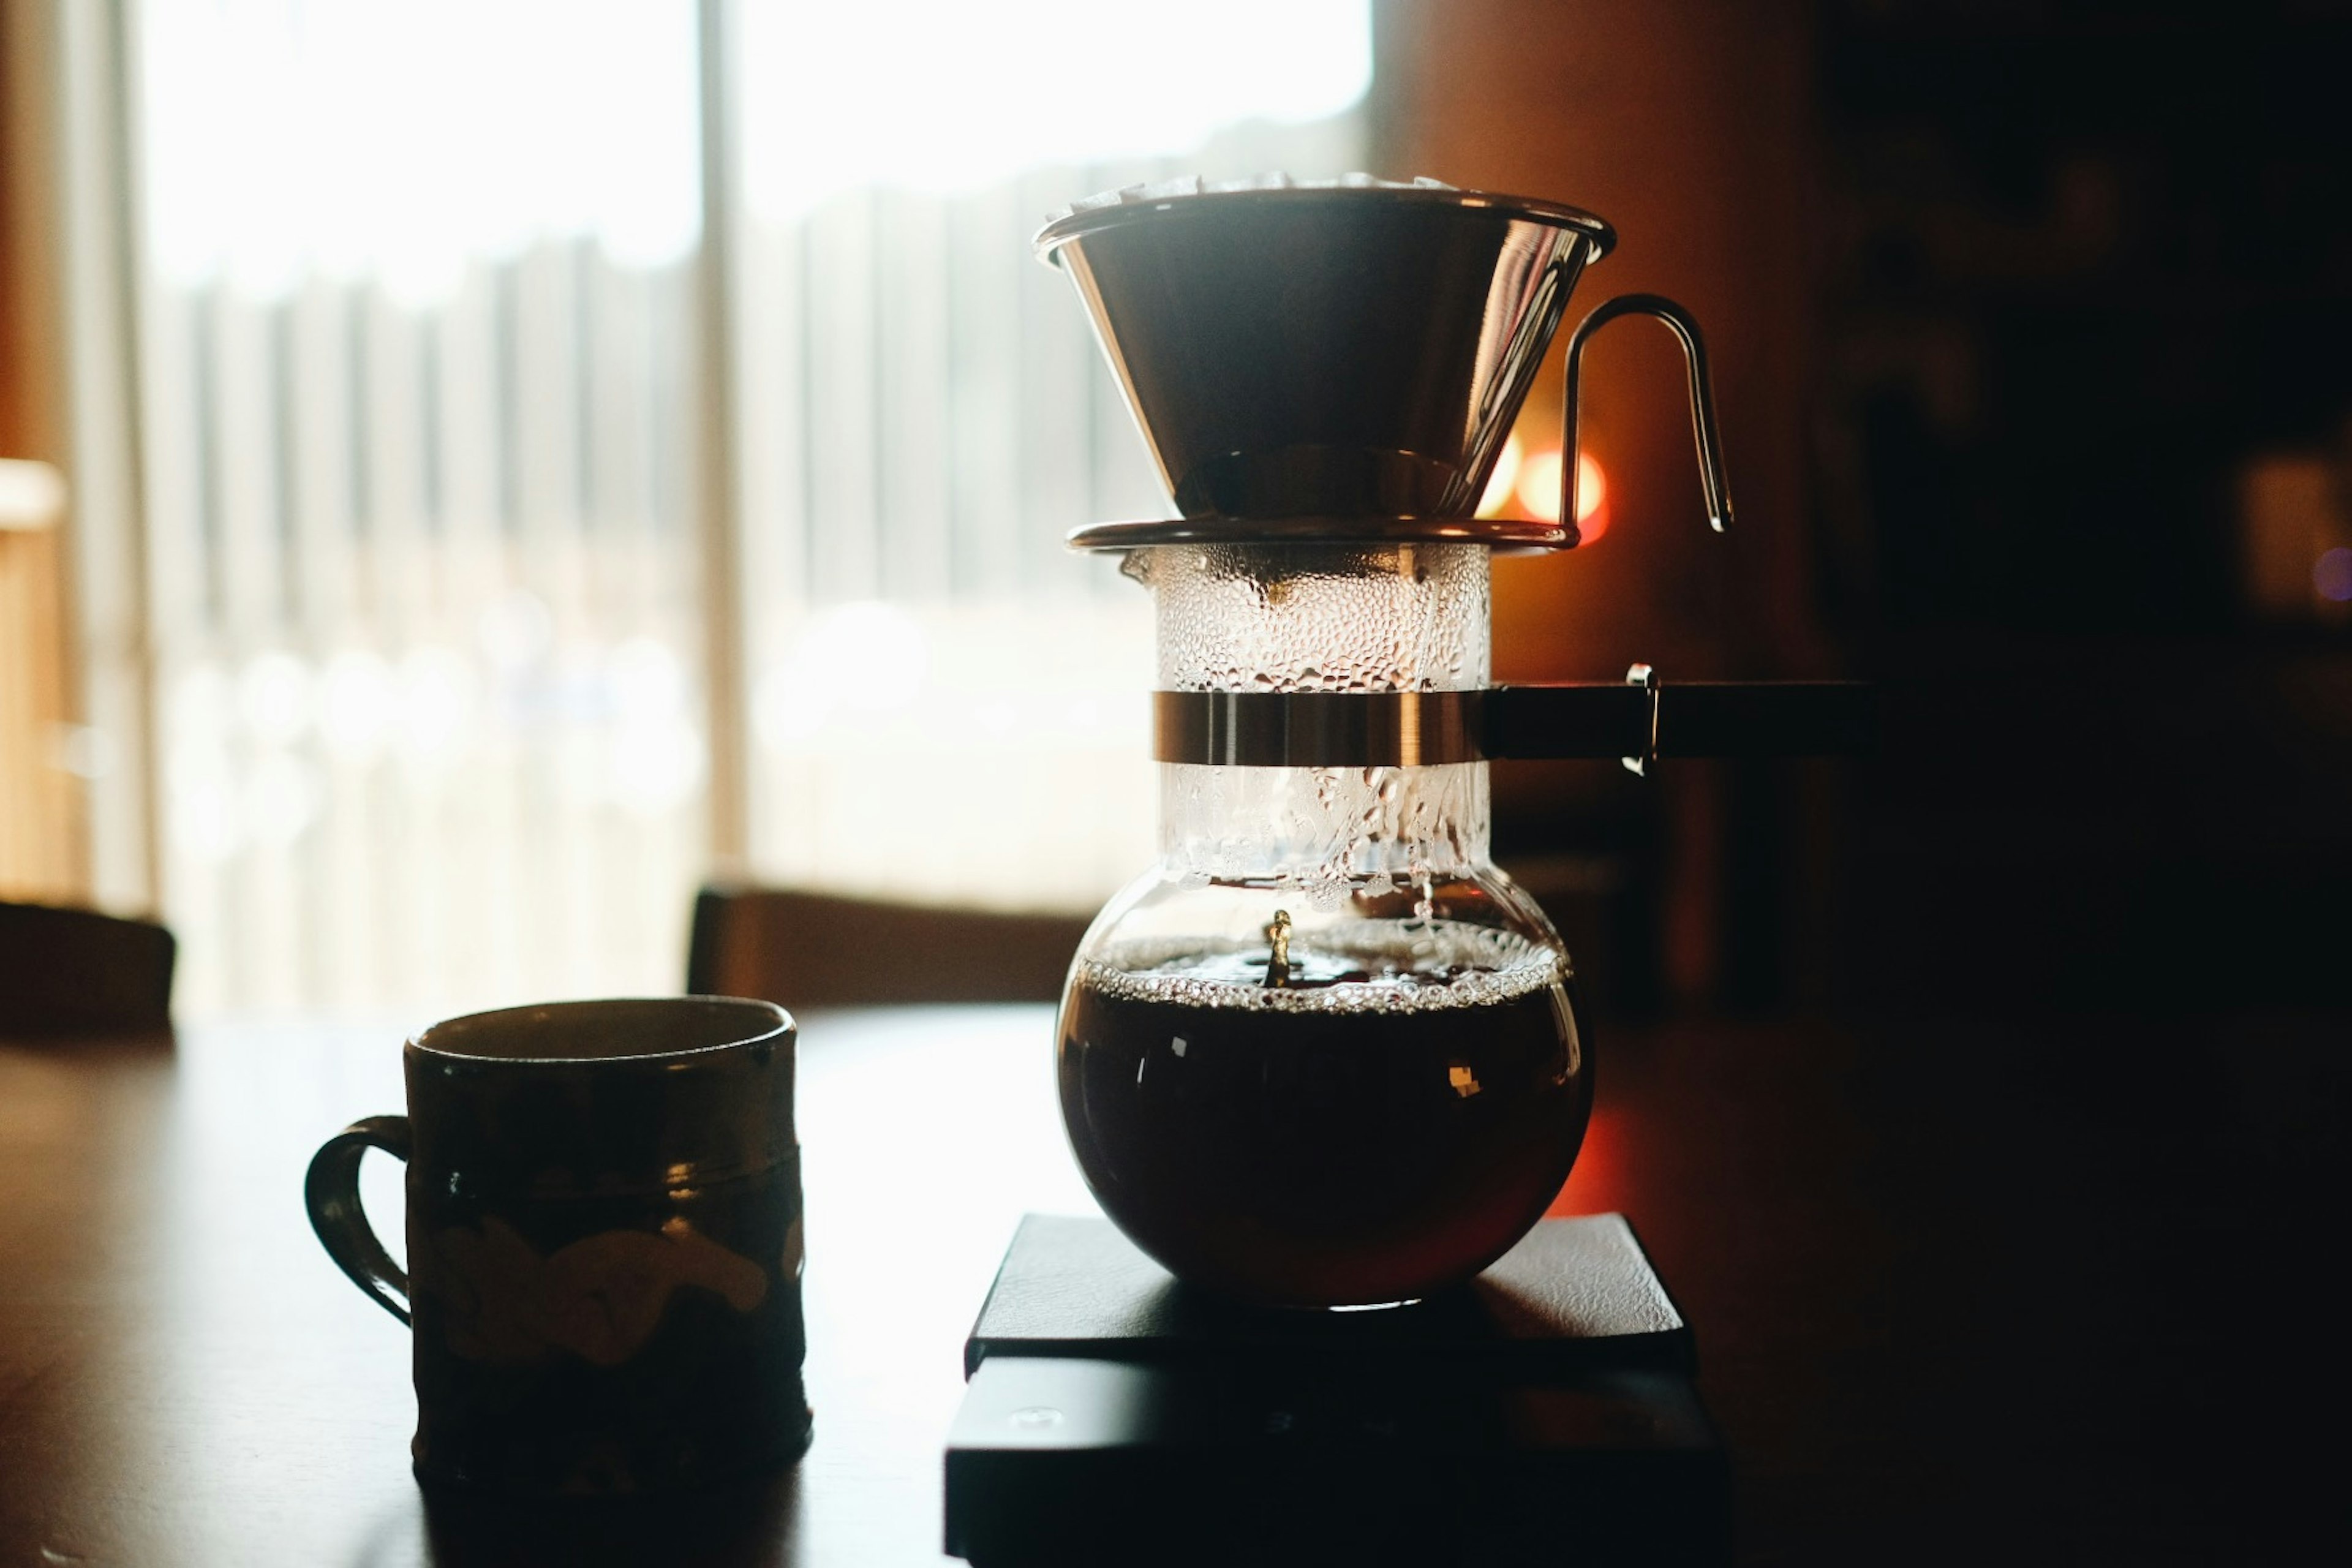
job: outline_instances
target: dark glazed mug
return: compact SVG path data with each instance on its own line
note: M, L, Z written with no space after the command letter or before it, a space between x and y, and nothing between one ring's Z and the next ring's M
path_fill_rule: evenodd
M673 1490L774 1467L805 1451L811 1423L803 1386L802 1200L793 1114L795 1027L784 1011L764 1001L688 997L564 1003L477 1014L433 1025L405 1046L408 1115L368 1118L328 1141L310 1164L305 1194L313 1227L337 1265L412 1330L418 1424L412 1451L420 1479L523 1494L621 1495ZM386 1255L361 1209L356 1175L371 1146L406 1161L407 1274Z

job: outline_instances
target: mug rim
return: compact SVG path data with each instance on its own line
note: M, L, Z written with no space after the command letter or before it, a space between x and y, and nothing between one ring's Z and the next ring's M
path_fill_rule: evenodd
M415 1030L406 1038L405 1048L419 1055L474 1066L530 1068L660 1063L686 1063L793 1036L797 1026L790 1012L765 999L703 994L565 999L478 1010L440 1019ZM617 1005L669 1009L687 1002L763 1016L764 1026L717 1042L677 1048L587 1056L529 1056L491 1055L456 1049L427 1040L436 1033L462 1024L510 1016L577 1014Z

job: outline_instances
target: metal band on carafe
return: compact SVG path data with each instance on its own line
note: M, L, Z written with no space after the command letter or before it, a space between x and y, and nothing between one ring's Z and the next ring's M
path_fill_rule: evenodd
M1875 722L1875 694L1865 685L1830 682L1668 684L1653 677L1645 683L1507 687L1459 691L1359 692L1154 691L1153 757L1160 762L1219 766L1291 767L1423 766L1504 759L1578 759L1850 754L1870 749Z

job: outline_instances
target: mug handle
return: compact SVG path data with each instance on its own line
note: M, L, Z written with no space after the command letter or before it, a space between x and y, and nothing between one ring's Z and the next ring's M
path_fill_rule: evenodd
M310 1162L305 1182L305 1200L313 1230L332 1259L361 1289L405 1324L411 1322L409 1278L387 1254L366 1217L358 1188L358 1174L363 1152L373 1147L404 1162L410 1157L410 1122L405 1116L378 1116L358 1121L322 1145Z

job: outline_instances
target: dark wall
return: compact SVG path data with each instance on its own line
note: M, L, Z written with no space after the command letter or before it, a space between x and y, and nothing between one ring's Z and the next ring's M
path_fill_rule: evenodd
M2352 416L2352 11L2344 6L1855 4L1822 7L1816 56L1822 213L1816 393L1821 599L1829 633L1890 687L1890 748L1857 782L1855 837L1840 880L1847 993L1906 1005L1968 1004L2264 1007L2341 1004L2352 935L2352 639L2330 603L2263 604L2250 584L2249 487L2282 471L2321 477L2305 551L2314 561L2342 529Z
M2346 112L2352 16L2304 5L2196 6L2167 19L2162 7L1845 3L1825 10L1818 75L1827 225L1823 262L1824 377L1851 453L1840 498L1858 510L1877 559L1842 563L1873 589L1877 617L2057 631L2203 632L2232 626L2239 606L2232 506L2240 465L2265 445L2333 440L2352 411L2352 125Z
M1684 764L1643 785L1603 768L1498 768L1498 848L1619 855L1618 947L1636 994L1765 1009L1833 1002L1934 1010L2022 1005L2273 1007L2336 1003L2352 942L2352 610L2310 590L2317 555L2335 543L2352 587L2352 4L2089 5L2042 0L1845 0L1727 5L1709 0L1382 0L1378 87L1382 169L1574 201L1618 225L1622 247L1589 275L1570 311L1634 288L1679 296L1708 328L1741 526L1720 541L1700 528L1674 355L1638 327L1612 331L1592 355L1587 441L1609 470L1614 521L1592 548L1497 566L1496 669L1502 679L1609 679L1639 658L1674 679L1861 675L1885 689L1886 747L1868 764ZM2268 484L2310 512L2250 523L2248 495ZM1522 431L1557 421L1556 363L1538 384Z

